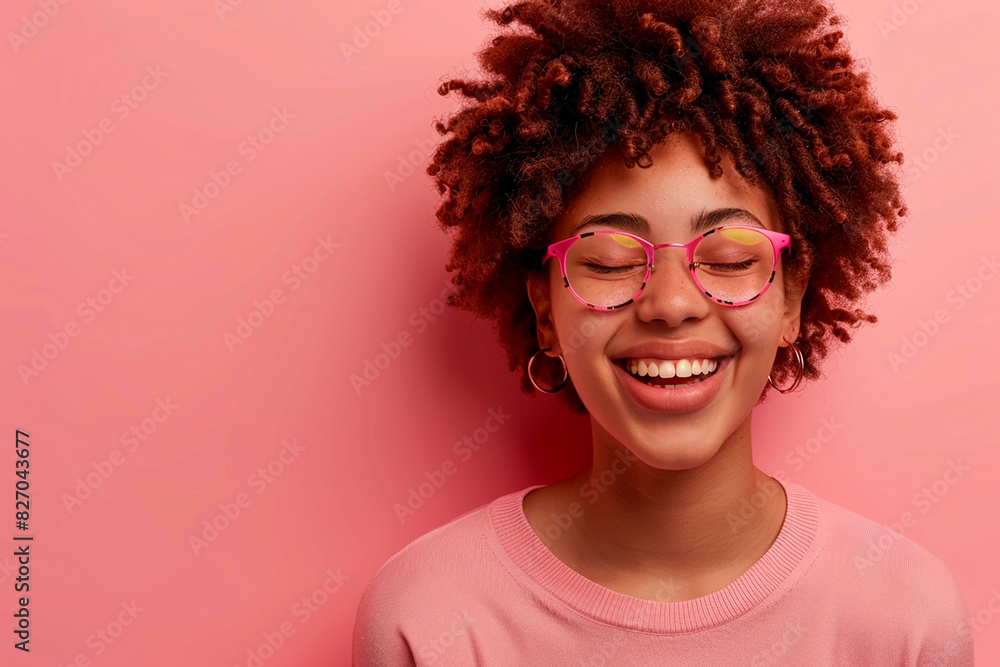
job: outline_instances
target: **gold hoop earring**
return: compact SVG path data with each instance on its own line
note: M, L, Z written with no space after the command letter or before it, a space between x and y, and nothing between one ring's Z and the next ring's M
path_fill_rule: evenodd
M795 354L799 365L799 368L794 381L788 388L782 389L773 384L769 373L767 380L772 387L779 392L784 394L795 390L804 376L804 357L794 342L790 346Z
M556 393L564 387L568 379L568 371L563 357L560 353L557 357L563 367L564 377L561 383L554 389L547 389L539 385L532 374L532 364L539 354L550 350L553 348L547 348L536 351L529 360L527 367L527 373L530 381L538 390L548 394Z

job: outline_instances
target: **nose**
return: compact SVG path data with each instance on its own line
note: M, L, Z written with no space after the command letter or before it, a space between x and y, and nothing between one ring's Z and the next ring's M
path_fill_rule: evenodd
M647 283L639 297L634 304L639 317L644 320L663 320L674 326L678 325L689 317L700 317L707 313L711 305L695 282L687 261L687 254L683 243L662 244L655 247L654 267Z

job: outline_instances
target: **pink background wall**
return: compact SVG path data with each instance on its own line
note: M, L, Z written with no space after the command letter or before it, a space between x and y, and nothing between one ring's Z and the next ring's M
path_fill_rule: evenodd
M57 665L248 665L268 635L279 649L263 651L264 665L348 665L355 609L364 585L380 563L415 537L506 492L570 475L586 463L590 424L561 410L554 397L524 398L487 326L463 312L440 311L448 239L434 227L435 194L423 170L434 135L430 121L456 105L434 92L440 77L477 66L472 55L493 27L480 21L480 2L423 3L401 0L398 14L384 14L389 2L223 1L57 3L15 0L0 7L3 201L8 202L0 224L0 362L2 369L0 483L5 521L0 554L13 553L14 430L31 433L31 657L14 650L9 629L15 605L13 556L0 556L1 663ZM881 319L827 365L828 379L799 395L774 395L755 417L756 464L872 519L890 525L911 511L917 523L905 533L951 566L981 627L975 638L979 665L1000 661L1000 451L996 424L1000 279L984 260L998 256L998 103L1000 12L992 0L943 2L840 0L855 50L869 61L880 97L900 112L900 143L910 157L909 222L898 242L894 288L874 295L869 305ZM393 506L450 458L457 472L402 524ZM463 458L451 446L483 424L491 407L512 415L479 451ZM356 391L349 378L400 337L409 342L371 384ZM374 15L392 18L349 62L341 49ZM944 480L951 461L971 468L952 484ZM842 425L827 443L817 439L826 419ZM820 448L807 460L793 458L810 440ZM927 486L936 502L914 500ZM911 355L894 369L889 354Z

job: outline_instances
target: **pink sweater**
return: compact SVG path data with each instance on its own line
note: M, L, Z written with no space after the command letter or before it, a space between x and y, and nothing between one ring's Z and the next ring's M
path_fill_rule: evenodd
M773 545L749 570L724 588L705 596L681 602L660 602L627 596L586 579L556 558L535 534L523 514L522 499L536 485L502 496L416 539L386 561L375 573L363 593L354 634L354 667L419 665L558 666L727 666L734 665L972 667L973 644L967 609L955 578L942 562L904 535L818 497L798 484L780 479L788 499L785 521Z

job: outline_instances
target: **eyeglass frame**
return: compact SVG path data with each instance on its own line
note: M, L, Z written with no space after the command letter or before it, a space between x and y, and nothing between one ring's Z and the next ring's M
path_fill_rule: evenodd
M542 266L550 258L556 258L559 262L560 268L565 286L578 301L590 308L601 311L610 311L619 309L629 305L637 300L649 282L654 265L654 254L657 249L668 247L682 247L686 249L687 262L696 285L703 294L710 299L728 307L737 307L751 303L767 292L775 277L782 250L788 249L791 253L791 237L787 234L757 226L737 225L729 225L716 227L700 234L687 243L674 243L654 244L643 238L630 233L614 230L602 230L588 231L551 244L541 262ZM647 254L647 272L639 289L629 300L617 306L605 307L591 304L579 296L570 285L565 266L566 257L571 246L579 240L590 236L611 234L628 237L639 243ZM701 240L710 235L727 229L743 229L756 231L764 235L771 243L774 258L770 277L760 292L750 299L736 303L715 297L702 286L694 270L699 263L694 262L694 252Z

